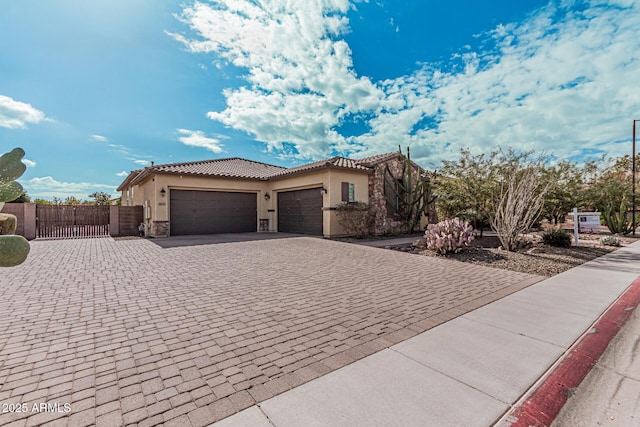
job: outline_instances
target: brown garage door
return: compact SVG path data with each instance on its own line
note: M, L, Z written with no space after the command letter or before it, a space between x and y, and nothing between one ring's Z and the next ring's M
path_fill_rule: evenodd
M283 232L297 233L319 235L323 235L323 214L322 210L323 202L323 198L321 192L321 188L311 188L313 189L298 190L278 193L278 231Z
M257 197L255 193L222 192L181 190L170 190L170 235L214 234L221 233L252 232L257 231Z

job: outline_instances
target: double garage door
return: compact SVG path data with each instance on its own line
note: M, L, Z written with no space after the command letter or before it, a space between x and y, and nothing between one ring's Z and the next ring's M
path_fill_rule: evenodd
M170 235L179 235L208 234L227 233L252 232L257 231L257 193L179 190L170 190Z
M183 190L170 190L170 235L184 235L207 234L253 232L257 232L257 193ZM322 195L319 188L282 192L278 192L278 231L283 232L319 235L323 233Z

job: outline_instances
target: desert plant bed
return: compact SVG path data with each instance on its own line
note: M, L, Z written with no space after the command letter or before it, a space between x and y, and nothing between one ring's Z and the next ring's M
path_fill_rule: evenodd
M418 246L410 245L388 246L387 249L398 250L424 256L438 257L496 268L545 276L550 277L611 252L620 248L613 246L606 246L601 243L601 238L609 234L579 234L580 246L562 247L549 246L542 243L541 233L537 232L528 236L528 244L514 252L503 250L497 237L493 236L487 236L473 240L470 246L460 252L441 255ZM640 234L636 236L617 236L622 246L630 244L640 238Z

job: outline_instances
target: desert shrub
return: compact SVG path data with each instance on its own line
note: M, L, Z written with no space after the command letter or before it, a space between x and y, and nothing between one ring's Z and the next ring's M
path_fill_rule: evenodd
M619 239L614 236L606 236L601 239L601 243L606 246L620 246L621 244Z
M557 227L550 227L545 230L542 235L543 243L548 245L560 247L570 247L572 238L571 234L570 234L560 227L556 226Z
M505 249L511 251L516 251L523 242L523 237L532 227L538 221L549 185L542 180L539 167L515 163L507 166L503 176L503 180L494 200L494 214L491 224L492 228L497 234L500 241Z
M336 206L336 214L338 222L343 228L344 232L348 235L362 238L370 234L375 218L372 210L368 204L363 202L342 202Z
M468 247L470 243L474 238L473 232L473 228L469 223L458 218L444 220L436 224L429 224L425 233L425 237L428 249L432 250L441 254L454 253L460 252L464 247Z

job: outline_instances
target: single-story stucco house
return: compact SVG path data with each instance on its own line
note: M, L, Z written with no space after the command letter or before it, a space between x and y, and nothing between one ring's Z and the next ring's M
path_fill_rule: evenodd
M359 201L370 204L375 210L374 234L383 234L398 222L391 211L385 189L382 167L388 164L393 174L400 174L405 157L397 152L355 160L337 156L329 159L290 168L286 168L240 158L233 158L155 165L131 172L118 188L122 195L121 204L127 206L143 206L146 234L153 237L176 235L269 231L322 235L326 237L345 235L334 210L339 203ZM426 217L421 224L426 225Z

